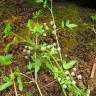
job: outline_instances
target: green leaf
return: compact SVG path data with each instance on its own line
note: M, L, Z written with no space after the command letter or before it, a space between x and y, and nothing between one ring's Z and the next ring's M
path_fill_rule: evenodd
M4 76L3 79L4 82L9 82L10 80L11 79L7 76Z
M42 30L43 26L37 23L33 29L33 31L32 29L33 34L39 33L43 33L43 28Z
M16 71L14 73L16 77L19 89L21 92L23 89L23 84L21 76L20 72L21 73L18 67L17 67Z
M33 25L33 21L30 19L29 18L27 25L27 26L31 32Z
M13 82L11 81L6 82L8 83L2 83L4 84L0 85L0 91L1 91L5 90L13 84Z
M6 23L8 24L5 24L5 27L4 32L5 36L9 36L14 34L12 31L12 27L10 23Z
M65 69L69 69L73 67L76 63L76 62L77 61L73 60L68 62L66 63L67 62L63 62L63 68Z
M38 58L35 62L35 71L38 72L40 70L41 66L41 62Z
M27 96L33 96L31 92L27 92L26 95Z
M36 3L43 3L43 0L36 0Z
M89 17L94 21L96 20L96 15L92 16Z
M67 20L65 26L69 28L69 29L73 29L74 28L78 26L75 24L70 24L70 22L71 21Z
M47 0L45 0L43 5L44 9L47 5Z
M27 69L31 71L31 70L35 69L35 63L33 62L29 62L28 66L27 64Z
M11 54L4 56L0 56L0 63L4 65L10 65L12 62L12 54Z
M35 45L35 44L31 39L30 37L27 37L26 40L28 44L32 47L36 46Z
M65 23L63 19L61 23L61 28L65 28Z

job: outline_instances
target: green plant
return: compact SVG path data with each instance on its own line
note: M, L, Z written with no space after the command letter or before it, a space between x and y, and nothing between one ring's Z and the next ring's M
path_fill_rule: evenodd
M9 47L13 45L18 44L19 40L17 39L19 39L26 44L32 54L31 59L28 64L27 67L29 73L30 75L33 71L34 73L35 78L31 78L25 74L21 73L19 69L20 68L15 69L14 73L10 64L12 63L11 59L12 57L13 56L9 55L4 56L6 57L0 56L0 63L4 64L5 65L9 65L10 69L10 73L9 76L6 76L3 78L4 82L1 86L1 91L2 91L11 86L14 84L15 95L18 96L16 85L17 84L20 91L24 90L23 89L23 84L21 78L21 76L23 76L31 80L29 81L33 83L36 85L39 92L41 96L43 96L43 95L38 84L38 73L42 66L47 66L45 67L51 71L55 79L58 80L59 84L60 84L65 96L72 94L71 96L85 96L85 90L79 87L78 88L74 79L71 75L69 71L76 63L76 61L74 60L69 61L65 61L62 57L61 50L58 38L57 31L58 29L56 25L54 17L53 10L52 0L51 1L51 6L48 6L47 4L47 0L44 0L44 3L43 0L36 0L37 3L43 3L43 7L46 8L48 8L50 12L52 17L52 21L50 22L52 26L49 31L49 28L45 22L45 24L39 23L39 19L42 15L42 10L35 11L37 12L33 14L33 19L28 20L27 26L29 30L31 33L31 35L26 37L27 38L22 38L22 37L16 34L12 31L12 27L9 23L7 24L6 25L4 30L5 36L13 36L15 37L15 41L14 38L5 48L7 51L4 52L8 53ZM46 32L50 31L51 30L54 35L57 41L52 44L47 44L45 41L41 42L43 37L45 36ZM62 21L61 26L63 28L68 27L66 28L72 29L78 26L75 24L70 24L69 20L66 22ZM30 93L27 93L28 96L30 96Z
M10 72L12 72L8 75L10 76L4 76L3 79L4 82L0 85L0 91L2 91L6 89L14 84L14 80L16 79L18 84L19 89L21 92L23 88L22 79L21 81L21 76L19 68L17 68L13 73L11 66L10 66L12 63L12 56L13 58L12 54L7 54L9 55L1 56L0 57L0 64L9 66L10 68ZM15 87L16 87L16 86L15 85Z

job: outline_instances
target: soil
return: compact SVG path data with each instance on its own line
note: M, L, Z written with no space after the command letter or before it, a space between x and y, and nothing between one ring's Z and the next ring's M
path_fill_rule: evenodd
M96 75L92 80L90 77L92 70L93 64L96 63L96 33L94 32L89 28L80 28L82 27L78 28L75 31L71 30L58 30L58 34L60 45L62 49L62 54L63 58L72 59L73 61L73 59L78 61L78 63L75 67L77 68L76 73L76 75L82 75L82 80L78 80L76 77L76 80L78 83L79 84L83 83L87 88L89 84L93 88L92 95L92 96L96 96ZM23 0L20 0L20 2L9 2L7 1L0 4L0 55L5 54L3 49L6 44L12 40L12 38L5 38L4 40L3 33L3 26L5 22L9 22L12 23L14 32L15 32L23 37L28 33L25 32L27 32L25 28L28 19L32 18L32 13L39 9L40 7L39 5L37 8L37 6L25 3ZM54 19L61 20L61 17L66 18L64 19L69 19L74 22L78 24L81 23L89 23L93 24L95 22L93 22L88 18L84 15L87 13L83 13L83 8L76 7L78 6L70 5L70 4L65 2L65 6L61 4L56 4L53 6L57 8L56 10L54 7L54 13L56 16L56 18ZM43 94L45 94L42 96L63 96L62 90L57 80L55 80L50 72L44 68L42 68L39 73L38 75L38 79L39 85ZM13 53L14 55L12 68L14 69L17 65L19 67L22 73L26 73L26 66L30 58L30 55L27 60L26 58L25 60L24 55L22 52L22 49L23 51L25 44L23 43L21 43L15 46L10 49L10 53ZM28 84L24 82L30 81L26 78L23 78L24 86L24 90L21 94L20 96L26 96L26 93L30 91L31 93L32 91L33 96L40 96L38 91L35 85L33 84ZM10 70L6 67L2 67L4 66L0 65L0 84L2 81L2 76L4 76L6 74L10 73ZM7 90L3 92L0 93L0 96L14 96L14 91L13 87L12 87ZM45 42L50 43L54 42L56 41L54 37L52 34L48 34L46 38L44 38ZM41 21L44 22L50 20L50 16L47 14L50 14L46 11L44 14L43 20L41 17ZM87 15L92 14L96 14L96 11L92 10L89 13L90 9L86 8L88 9L84 9L84 10L88 10ZM61 10L65 10L66 14L64 15ZM71 17L73 11L75 15ZM59 23L60 22L56 21L58 27L59 24ZM33 77L32 73L29 77ZM71 9L69 8L73 8L73 10ZM80 10L79 11L79 12L76 11ZM75 7L75 12L74 10ZM71 71L74 69L70 70ZM69 13L69 17L68 15Z

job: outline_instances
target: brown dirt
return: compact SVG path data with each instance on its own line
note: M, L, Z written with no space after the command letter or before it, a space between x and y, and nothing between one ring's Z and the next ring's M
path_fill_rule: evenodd
M91 82L93 81L95 82L95 80L90 80L90 78L89 78L91 73L92 67L95 61L96 55L96 50L92 49L89 44L96 38L96 34L90 30L89 29L82 32L78 32L75 39L77 40L77 45L72 48L68 49L66 46L66 49L61 41L65 38L70 39L70 38L69 34L65 32L61 33L61 32L58 33L60 42L62 49L66 50L68 54L68 58L71 59L75 59L78 61L78 65L75 67L77 68L76 75L81 74L83 78L82 79L83 82L85 86L88 86L88 84L92 85L94 88L95 84L96 83ZM15 12L11 11L10 12L6 11L0 13L0 29L1 27L0 34L0 55L4 53L2 49L3 49L6 42L2 39L3 37L2 31L2 27L5 21L6 22L11 22L13 25L14 29L13 29L16 33L20 32L20 27L21 29L25 27L25 23L26 23L28 19L32 17L32 12L33 12L39 9L35 7L34 8L31 6L26 5L28 4L23 4L23 2L19 2L19 4L17 4L17 2L12 3L8 2L6 2L2 5L6 8L10 8L11 10L14 6ZM45 69L43 69L39 72L38 77L39 77L38 80L40 87L44 96L63 96L62 91L58 83L53 77L51 73ZM14 60L12 67L13 69L13 71L16 66L20 66L19 67L22 72L22 73L26 73L26 65L28 60L24 59L24 55L22 52L23 47L24 49L24 45L25 44L21 43L9 50L14 54L13 62ZM26 84L25 82L24 86L24 90L21 94L23 95L21 96L25 96L26 92L29 91L33 93L33 96L40 96L36 87L34 84ZM4 67L0 65L0 84L2 81L2 76L8 73L10 73L9 69ZM0 92L0 96L14 96L14 91L12 86L11 88L1 93ZM47 43L52 42L50 43L55 42L54 36L53 36L49 34L47 37L47 39L45 40ZM96 89L94 89L93 96L96 96ZM23 81L30 81L26 78L23 78ZM32 74L28 77L33 77L33 74ZM10 7L8 6L9 4L10 6ZM63 53L63 50L62 51Z

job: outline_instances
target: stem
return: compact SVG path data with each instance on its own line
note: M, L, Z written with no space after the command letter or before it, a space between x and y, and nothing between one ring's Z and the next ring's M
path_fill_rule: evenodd
M14 88L15 96L18 96L16 84L15 80L13 80ZM11 66L10 64L9 68L10 66L10 71L12 75L13 73Z
M52 4L52 0L51 1L51 8L49 7L47 6L51 13L54 25L56 25L53 13L53 9L52 8L53 8ZM57 29L56 32L55 36L56 40L58 49L60 48L59 42L57 34ZM60 56L61 62L62 60L61 50L58 50Z
M37 49L38 37L36 33L36 39L35 37L36 40L35 45L36 43L35 52L35 64L37 59L37 55L36 51ZM36 64L35 65L35 80L37 83L37 75Z
M44 96L43 95L40 88L39 87L38 83L35 81L35 83L40 94L40 96Z

